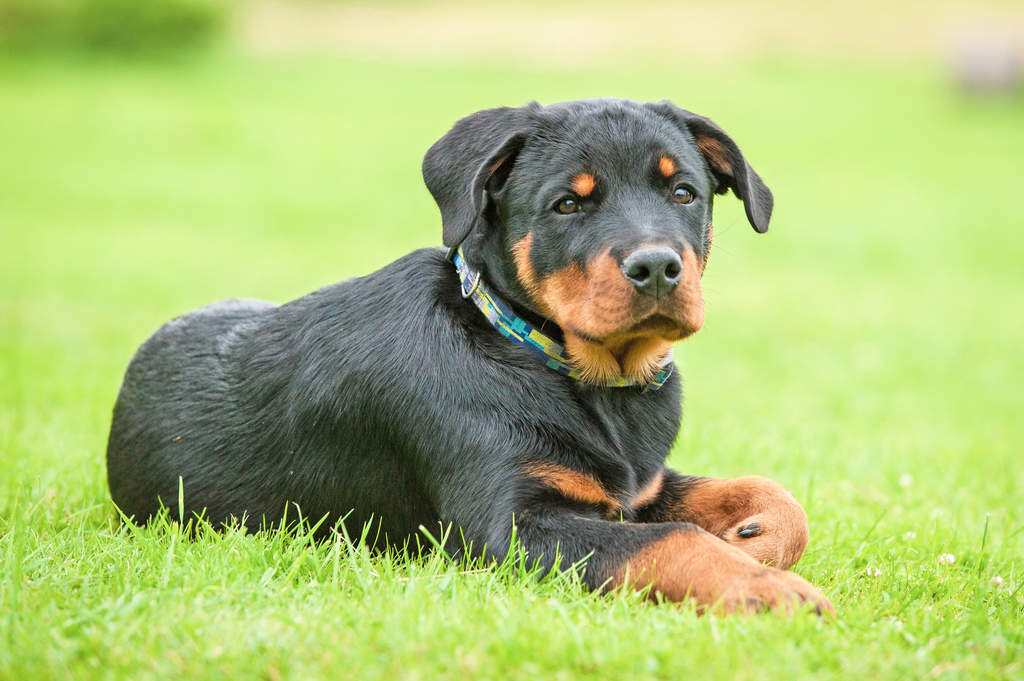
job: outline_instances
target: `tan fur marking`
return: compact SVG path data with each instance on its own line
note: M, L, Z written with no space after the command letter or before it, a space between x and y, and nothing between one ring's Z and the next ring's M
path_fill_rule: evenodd
M747 554L704 531L677 531L649 545L625 561L612 575L612 584L631 584L636 590L651 586L651 593L676 602L692 597L703 611L710 609L726 612L751 612L767 606L788 611L801 602L815 603L824 612L835 613L831 603L816 589L796 574L773 568L761 566Z
M519 282L531 297L535 298L538 289L537 278L532 265L531 260L533 237L533 232L528 232L522 239L514 244L512 248L513 258Z
M547 462L533 462L525 465L525 471L529 476L538 480L547 486L555 489L568 498L585 503L615 508L619 507L618 503L610 497L601 484L594 478L590 476L559 465Z
M571 185L574 192L581 197L586 197L590 195L596 186L596 181L593 175L589 173L581 173L573 178Z
M733 175L733 169L728 157L728 153L717 139L705 136L698 136L696 139L696 144L704 155L712 169L720 174Z
M574 263L556 271L537 281L537 292L538 302L553 314L553 320L565 329L568 320L581 313L580 308L584 306L587 298L587 282L582 270Z
M607 382L615 378L623 372L618 361L607 348L600 344L584 340L574 333L565 331L565 345L566 351L574 367L578 368L582 380L596 383Z
M659 160L659 170L663 176L667 178L672 176L676 170L676 165L673 159L666 156L661 156Z
M692 248L687 248L682 254L682 278L672 295L673 299L678 303L678 313L676 318L680 323L682 333L680 337L686 337L695 333L704 325L704 303L701 287L701 275L703 270Z
M672 342L657 336L639 337L630 344L621 359L623 374L634 380L645 383L653 379L660 367L661 362L672 346Z
M598 339L619 330L630 321L633 297L632 288L622 275L616 260L606 251L588 262L585 273L577 264L572 264L545 277L539 283L538 299L541 305L548 310L551 317L563 330L567 354L575 367L579 369L583 380L593 382L606 381L622 373L620 362L605 346L583 339L578 332Z
M629 503L630 507L634 509L640 508L649 504L658 498L662 490L664 478L664 472L659 470L648 483L643 486L633 497Z
M539 298L554 314L554 320L567 332L577 330L590 337L601 338L620 330L630 322L635 294L632 287L623 276L615 259L606 251L592 259L587 265L585 273L575 262L543 278L539 283Z
M628 559L612 577L618 583L629 583L637 590L652 585L652 594L657 593L672 601L681 601L690 596L702 604L711 605L723 593L730 578L738 573L756 571L759 567L749 556L721 542L707 532L691 531L679 531L652 543Z
M808 542L808 528L806 514L792 494L777 482L757 476L730 479L703 479L689 490L683 500L678 519L694 523L749 554L759 561L786 569L795 564L802 554ZM756 522L761 529L755 536L741 537L737 531Z

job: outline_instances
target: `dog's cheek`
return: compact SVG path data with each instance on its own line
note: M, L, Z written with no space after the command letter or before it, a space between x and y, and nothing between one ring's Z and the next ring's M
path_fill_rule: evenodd
M604 292L608 287L600 280L594 280L589 263L586 271L581 270L575 262L544 276L538 276L532 260L534 233L529 231L524 237L514 244L511 250L517 278L538 311L567 331L575 329L588 336L602 336L618 328L614 326L616 319L607 319L606 309L617 309L597 303L597 299L604 296ZM604 331L610 321L613 326L608 332ZM606 258L614 263L609 254ZM617 265L614 273L618 274Z
M512 249L517 278L540 313L551 319L564 330L566 351L573 363L581 372L583 381L603 382L619 374L620 368L618 363L608 350L597 344L586 341L574 333L574 329L587 333L593 332L594 320L592 311L587 303L592 297L590 293L590 282L577 265L573 264L542 278L538 277L532 263L533 235L531 231L514 245Z
M537 299L546 316L550 318L566 332L576 329L589 335L590 330L588 325L590 318L587 309L588 286L585 274L576 264L571 264L537 279Z
M675 316L680 325L680 340L698 331L704 324L704 304L701 285L701 276L703 272L703 265L693 250L689 248L682 254L683 266L683 278L673 294L673 299L676 309Z
M527 294L530 301L539 313L546 317L554 318L554 311L547 301L539 279L532 263L532 253L534 236L533 232L528 232L525 236L513 245L512 249L513 261L516 272L516 278Z
M531 260L533 240L533 233L529 232L512 246L513 260L516 271L517 280L533 299L538 289L537 278Z
M628 326L633 320L634 292L621 273L618 263L608 249L591 258L583 270L577 263L571 263L546 275L538 276L532 266L530 255L533 244L529 234L513 246L518 279L530 293L539 310L567 332L573 331L592 338L602 338L615 333Z
M631 325L635 317L634 307L636 295L633 287L624 277L617 259L613 257L608 249L589 260L586 267L587 294L585 305L588 326L577 327L595 337L605 337L620 331Z
M703 256L700 260L699 265L700 274L703 275L708 263L714 239L714 230L713 223L709 222L707 232L704 241L704 245Z

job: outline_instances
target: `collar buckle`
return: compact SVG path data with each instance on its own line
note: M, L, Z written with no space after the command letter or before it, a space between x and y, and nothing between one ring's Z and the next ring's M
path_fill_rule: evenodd
M478 271L471 275L471 280L472 284L468 291L464 289L464 287L460 285L460 292L463 299L468 299L474 294L480 285L481 273Z

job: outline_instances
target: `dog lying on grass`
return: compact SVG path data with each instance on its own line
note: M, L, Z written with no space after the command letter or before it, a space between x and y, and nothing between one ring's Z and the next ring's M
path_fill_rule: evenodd
M374 545L404 546L422 526L451 525L468 550L477 555L504 556L515 533L525 552L546 567L585 560L584 581L594 589L629 584L677 601L689 598L727 612L808 603L820 612L834 610L824 595L788 569L800 558L808 539L806 515L789 491L765 478L711 479L681 475L663 466L680 424L681 387L672 360L672 344L700 330L705 315L700 283L712 244L712 198L731 189L742 200L751 226L762 234L768 228L774 198L733 140L712 122L666 102L648 104L606 99L484 110L461 120L425 154L423 176L441 211L445 249L418 250L369 275L335 284L283 305L239 299L210 304L167 323L142 345L130 363L115 406L107 456L111 496L123 513L141 522L176 502L183 486L183 511L219 523L240 519L252 530L281 523L287 504L298 506L304 517L358 529L372 521Z

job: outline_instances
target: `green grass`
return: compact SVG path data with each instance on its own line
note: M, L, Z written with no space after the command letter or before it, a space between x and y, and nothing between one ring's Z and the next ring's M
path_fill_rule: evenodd
M729 678L888 679L1024 678L1022 519L1024 412L1024 208L1020 190L1024 111L1020 101L963 102L928 66L760 61L698 69L527 71L495 66L414 65L325 58L220 58L176 64L0 60L0 679L328 678L389 679ZM593 596L568 574L538 582L514 562L493 571L433 558L418 562L372 557L344 543L314 546L300 536L217 534L186 542L169 524L140 529L119 526L107 493L103 458L110 411L124 367L135 348L164 320L212 300L235 295L285 301L344 277L372 270L416 247L439 243L440 220L418 173L422 153L458 116L486 106L599 95L673 100L717 120L736 138L777 195L777 213L767 236L753 234L732 197L718 200L715 249L707 275L708 325L676 350L688 386L684 425L670 462L683 471L718 476L765 474L789 486L808 510L813 538L796 570L823 589L839 610L838 620L698 617L688 608L644 603L635 595Z

